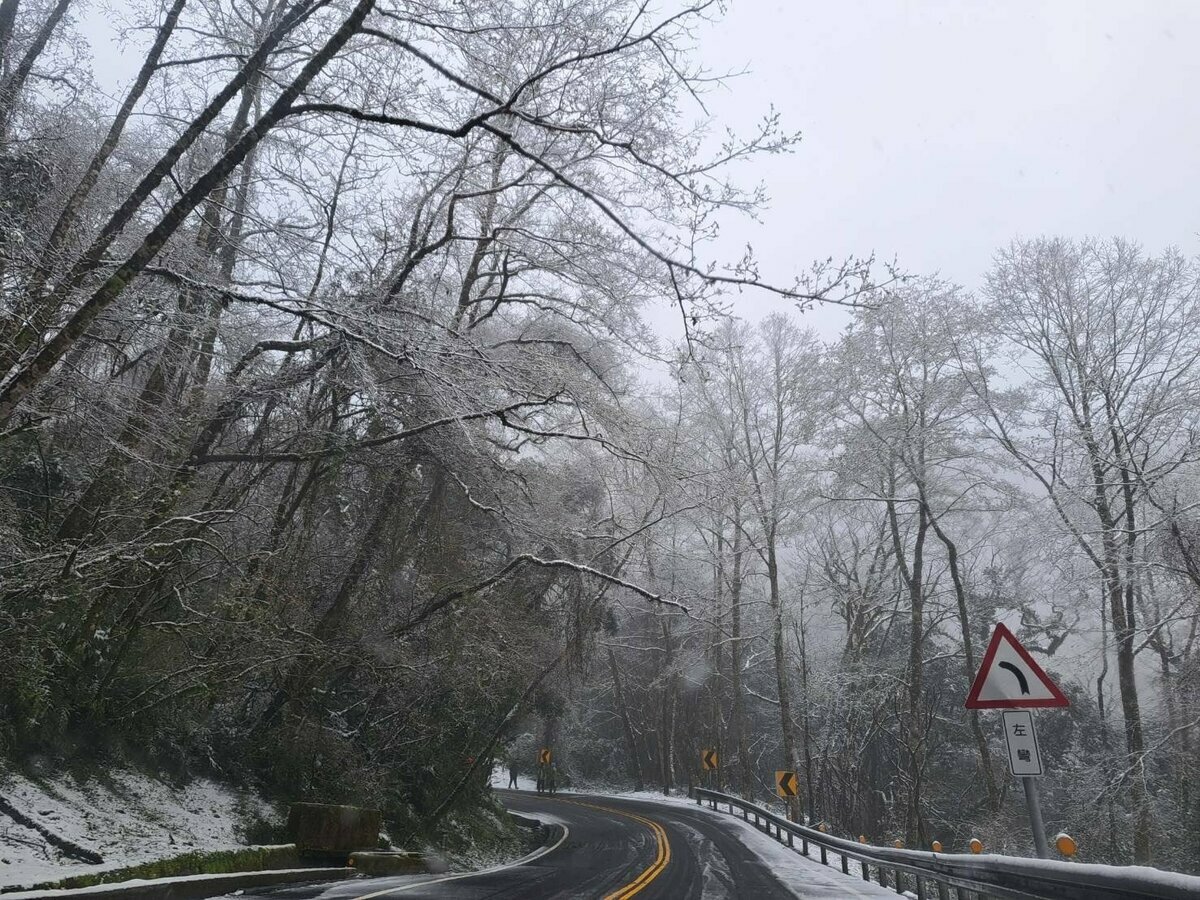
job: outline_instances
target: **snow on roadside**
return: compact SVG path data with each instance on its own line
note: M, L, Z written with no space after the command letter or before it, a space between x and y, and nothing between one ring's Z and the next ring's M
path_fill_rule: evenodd
M782 844L741 818L700 805L686 796L669 796L647 791L610 792L611 796L667 804L686 804L706 815L731 824L740 842L757 855L800 897L813 900L829 900L833 898L898 897L894 890L862 881L860 863L853 859L848 860L850 877L841 874L842 855L834 850L827 850L828 865L820 863L820 848L811 843L807 857L799 852L799 841L794 849ZM1102 876L1121 875L1143 879L1147 891L1157 887L1200 898L1200 877L1151 867L1119 866L989 855L939 854L942 859L978 862L992 858L1023 866L1031 872L1043 871L1076 876ZM903 895L913 899L915 895L910 889Z
M873 883L864 882L857 876L853 864L849 877L840 871L840 855L829 852L829 866L819 862L819 850L810 847L810 853L818 858L806 857L796 849L788 848L741 819L709 810L710 814L721 817L743 845L760 858L779 880L803 898L889 898L896 899L897 893Z
M599 791L595 792L625 799L669 804L682 805L699 808L695 800L685 793L668 795L664 794L660 791L643 791Z
M248 816L278 821L280 812L253 794L244 793L202 778L180 787L131 771L119 770L108 773L104 778L79 782L68 775L36 780L0 767L0 793L20 812L53 832L85 848L98 852L105 859L102 865L81 864L65 857L39 834L0 813L0 886L25 885L120 867L197 850L232 849L246 845L240 832Z

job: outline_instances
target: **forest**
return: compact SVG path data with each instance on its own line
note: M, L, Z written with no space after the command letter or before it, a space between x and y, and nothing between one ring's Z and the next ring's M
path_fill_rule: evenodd
M700 750L719 750L721 788L766 801L777 768L800 774L798 814L839 834L920 847L979 839L996 852L1032 853L1021 788L1008 772L996 713L962 706L994 624L1006 622L1069 695L1071 708L1038 713L1047 827L1074 835L1086 860L1200 871L1200 266L1179 248L1147 249L1132 235L1021 237L998 249L977 290L862 256L840 259L798 246L794 278L769 282L753 252L724 259L719 225L763 206L767 189L738 178L747 160L795 151L799 138L768 107L756 131L734 134L706 116L703 97L721 81L695 60L696 32L722 15L716 1L651 6L626 0L163 0L129 5L119 23L129 75L114 96L83 28L86 0L0 0L0 757L138 758L163 768L249 782L278 797L381 803L394 834L425 833L486 803L493 759L532 769L536 748L551 746L565 782L679 793L701 782ZM842 308L846 326L831 340L805 324L815 307ZM769 311L740 314L748 296Z

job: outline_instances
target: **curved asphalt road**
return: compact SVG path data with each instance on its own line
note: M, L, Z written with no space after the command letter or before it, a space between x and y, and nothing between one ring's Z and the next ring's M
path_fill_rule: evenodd
M827 880L810 894L803 885L786 888L736 836L740 823L683 804L663 804L612 797L570 794L551 796L501 790L502 802L514 812L552 817L560 826L552 829L548 852L515 866L505 866L466 875L430 875L361 879L322 885L288 887L237 894L243 900L389 900L541 900L548 897L557 900L628 900L718 900L722 898L774 898L855 896L861 883L847 877L845 894L831 893Z

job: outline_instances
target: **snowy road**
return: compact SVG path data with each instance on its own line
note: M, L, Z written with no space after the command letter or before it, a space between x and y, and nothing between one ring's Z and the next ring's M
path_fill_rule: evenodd
M565 825L551 840L552 850L522 864L465 875L433 875L352 881L330 886L294 887L238 895L244 900L255 898L282 900L376 900L395 897L446 900L580 900L596 898L654 900L719 900L723 898L805 898L811 900L896 897L892 892L819 864L783 847L739 820L682 803L662 803L618 797L566 794L553 797L506 791L499 793L510 810Z

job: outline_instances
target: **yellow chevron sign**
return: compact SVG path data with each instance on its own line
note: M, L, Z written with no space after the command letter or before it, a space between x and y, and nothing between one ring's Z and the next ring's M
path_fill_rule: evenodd
M701 755L702 767L704 771L711 771L718 769L718 752L714 749L703 749Z
M777 793L779 797L784 798L794 797L798 796L798 779L796 773L792 771L777 770L775 774Z
M552 751L548 748L543 748L539 751L538 758L539 765L550 765L552 758Z

